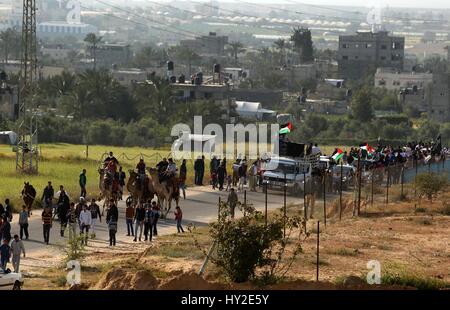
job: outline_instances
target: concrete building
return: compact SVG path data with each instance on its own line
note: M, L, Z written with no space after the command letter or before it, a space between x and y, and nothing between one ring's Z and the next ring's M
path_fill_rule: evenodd
M126 69L121 70L112 70L111 73L114 78L122 85L127 87L131 87L138 83L146 81L147 77L147 72L137 69Z
M48 56L51 58L55 60L62 60L67 59L69 54L71 51L71 49L65 48L63 45L59 44L56 44L52 45L46 45L41 47L41 54L44 56Z
M6 81L0 81L0 119L15 120L18 110L18 100L17 87L7 85Z
M340 78L353 79L358 79L362 78L371 71L379 67L391 67L399 70L403 70L405 37L399 37L389 36L387 31L380 31L378 32L359 32L355 35L347 35L339 36L339 46L337 55L338 59L339 73Z
M96 51L97 61L97 66L100 68L107 68L109 69L116 65L118 66L126 64L130 61L131 57L130 45L126 44L102 44L98 46Z
M406 88L401 88L398 97L404 111L411 110L417 112L420 117L420 113L428 112L429 106L429 97L428 88L416 88L408 87Z
M341 101L325 99L316 99L318 100L306 99L306 111L310 113L314 113L332 115L344 115L350 113L350 109L349 105L347 101Z
M233 88L230 92L231 97L232 97L239 101L259 102L265 106L271 107L279 105L283 100L283 92L278 90L262 89L247 89Z
M392 68L378 68L375 74L374 81L374 86L376 87L385 88L389 90L399 90L403 88L423 88L432 82L433 77L433 73L404 72L402 72Z
M428 111L428 118L438 122L450 122L450 94L449 96L450 88L450 76L449 72L444 74L433 74L433 82L431 83L430 94L430 103Z
M228 43L228 36L217 36L215 32L210 32L208 36L204 36L198 37L194 39L181 40L180 45L190 49L194 51L201 56L225 56L225 47Z

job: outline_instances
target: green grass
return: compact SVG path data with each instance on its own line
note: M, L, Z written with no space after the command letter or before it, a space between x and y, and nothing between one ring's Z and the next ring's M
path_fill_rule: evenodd
M414 287L421 290L431 290L446 289L450 288L450 283L446 282L442 280L424 276L420 276L414 273L402 271L403 272L398 272L386 271L382 276L381 283L388 285L396 285L409 286Z

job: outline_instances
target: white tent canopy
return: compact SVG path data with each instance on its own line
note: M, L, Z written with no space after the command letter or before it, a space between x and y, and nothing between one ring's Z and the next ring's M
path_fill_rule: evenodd
M263 118L264 115L276 115L276 111L269 110L267 109L263 109L261 103L259 102L240 101L236 101L236 112L237 112L239 116L247 118L255 118L259 120Z
M5 143L2 141L8 140L6 141L10 144L15 144L17 140L17 135L15 132L11 131L0 131L0 139L1 143Z

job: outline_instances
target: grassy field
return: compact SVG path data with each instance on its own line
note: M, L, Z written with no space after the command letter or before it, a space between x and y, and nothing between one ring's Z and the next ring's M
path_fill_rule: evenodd
M15 154L10 145L0 145L0 171L2 171L0 191L0 201L3 202L7 197L11 200L16 209L21 207L22 202L20 194L25 181L30 182L35 188L40 199L43 190L49 180L52 182L56 192L58 189L59 185L64 185L71 198L77 198L80 191L78 184L78 178L83 168L87 170L87 186L88 196L96 197L99 193L98 184L99 178L98 169L103 158L109 151L113 151L128 176L128 170L134 168L142 154L148 166L153 166L160 161L162 157L168 157L170 153L170 148L152 149L148 148L130 147L89 146L87 156L85 145L62 144L40 144L40 150L39 175L34 175L18 174L15 169ZM188 175L187 185L193 185L193 160L188 160L187 165ZM335 147L329 146L325 146L321 148L324 153L330 154ZM228 171L231 171L232 160L228 160ZM207 182L209 179L208 173L204 174ZM206 171L208 171L209 161L206 162Z

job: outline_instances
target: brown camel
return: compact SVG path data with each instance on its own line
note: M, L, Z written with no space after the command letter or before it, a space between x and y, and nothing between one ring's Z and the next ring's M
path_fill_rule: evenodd
M179 182L178 177L173 177L173 182L175 182L175 186L171 185L166 181L161 182L160 184L159 179L158 172L156 168L148 168L155 192L158 198L158 201L165 212L163 214L165 218L170 211L172 199L174 199L178 208L179 205L180 192L178 186Z
M141 180L138 180L138 174L133 170L129 170L129 174L130 176L126 185L128 191L133 199L134 206L139 205L149 200L153 199L155 192L153 185L153 180L152 182L151 176L146 176L146 180L145 180L143 189L140 185Z
M102 215L104 214L105 206L110 203L108 202L112 199L114 199L116 203L118 198L116 194L117 193L114 193L112 184L107 186L106 187L105 180L105 169L101 168L98 169L99 175L99 183L100 195L99 200L105 199L104 200L102 210Z

